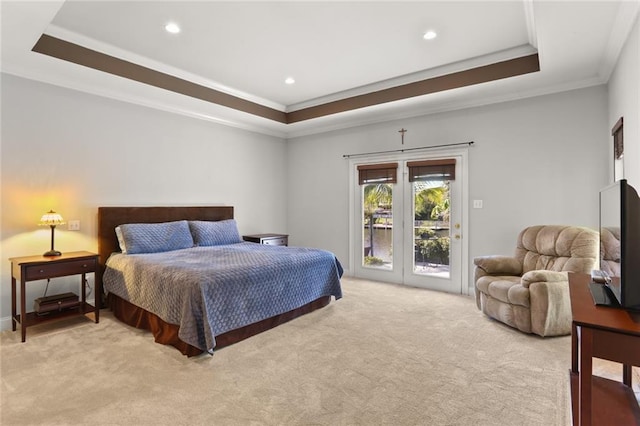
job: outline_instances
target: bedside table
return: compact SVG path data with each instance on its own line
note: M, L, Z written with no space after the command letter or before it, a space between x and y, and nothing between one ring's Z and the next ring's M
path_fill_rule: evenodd
M26 342L26 329L31 326L58 319L84 315L91 312L95 313L95 323L99 323L99 306L101 290L99 280L95 280L94 290L94 305L86 304L86 290L85 286L87 273L95 273L98 266L98 254L84 251L78 251L63 254L55 257L33 256L10 258L12 275L11 282L12 308L12 330L16 332L17 324L21 324L22 342ZM33 312L26 312L25 290L27 282L66 276L81 275L81 298L79 306L71 310L40 316ZM17 304L16 283L20 280L20 314L17 313Z
M288 235L283 234L266 233L268 234L262 234L244 235L243 240L256 243L267 245L284 246L288 246Z

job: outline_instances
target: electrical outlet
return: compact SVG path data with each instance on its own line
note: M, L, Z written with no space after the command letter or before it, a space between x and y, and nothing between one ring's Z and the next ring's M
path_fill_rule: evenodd
M76 231L80 230L80 221L78 220L72 220L68 221L68 230L71 231Z

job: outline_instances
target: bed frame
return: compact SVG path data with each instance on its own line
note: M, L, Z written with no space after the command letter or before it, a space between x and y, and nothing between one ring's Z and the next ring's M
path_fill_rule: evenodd
M99 264L97 279L101 283L106 261L113 252L119 251L119 246L115 232L115 228L119 225L129 223L156 223L180 220L196 220L217 221L233 218L233 206L180 206L176 207L98 207L98 244ZM200 355L203 351L182 341L178 337L178 326L167 323L154 314L134 305L110 293L106 298L105 303L114 313L115 317L129 325L134 327L151 331L157 343L172 345L185 355L189 356ZM323 297L296 309L220 335L216 337L216 350L242 340L325 306L329 304L331 297Z

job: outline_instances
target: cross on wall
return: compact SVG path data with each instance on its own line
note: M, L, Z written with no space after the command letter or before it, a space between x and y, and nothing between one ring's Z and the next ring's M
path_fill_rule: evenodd
M401 144L404 145L404 138L405 134L407 131L407 130L403 128L397 132L401 133Z

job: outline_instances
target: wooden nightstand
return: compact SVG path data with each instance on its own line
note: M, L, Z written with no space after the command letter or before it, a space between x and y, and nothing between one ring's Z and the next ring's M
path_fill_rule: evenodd
M266 233L268 234L262 234L244 235L243 240L256 243L268 245L283 246L288 246L288 235L283 234Z
M83 251L65 253L56 257L32 256L10 258L12 275L11 283L12 305L12 330L16 332L17 324L21 323L22 342L26 342L26 331L27 327L57 319L83 315L94 311L95 323L99 322L99 305L101 290L99 280L95 280L94 291L94 305L86 304L86 291L85 286L87 273L95 273L98 267L98 255L94 253ZM79 306L73 309L40 316L33 312L26 312L25 288L26 282L81 274L81 298ZM20 283L20 314L17 313L17 306L16 283L19 279Z

